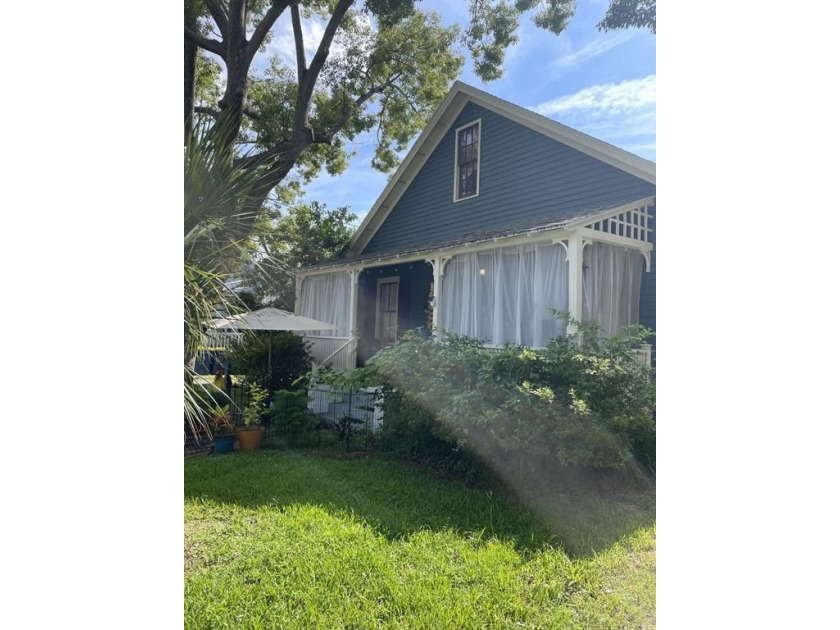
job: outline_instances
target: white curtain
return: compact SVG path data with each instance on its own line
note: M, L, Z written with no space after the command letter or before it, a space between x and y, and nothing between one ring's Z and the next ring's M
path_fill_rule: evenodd
M644 261L642 254L637 250L596 242L585 246L583 253L583 322L595 320L601 327L604 335L611 336L618 334L622 328L630 324L638 323L640 295Z
M568 310L568 271L564 247L558 244L541 244L502 249L456 256L447 263L442 281L442 295L438 297L441 328L448 332L479 338L495 345L511 343L533 347L545 347L551 338L565 333L565 325L554 317L550 309Z
M306 334L315 334L325 336L336 336L345 337L349 336L350 276L346 271L306 277L302 281L299 309L299 314L304 316L331 323L339 327L334 330L314 331Z

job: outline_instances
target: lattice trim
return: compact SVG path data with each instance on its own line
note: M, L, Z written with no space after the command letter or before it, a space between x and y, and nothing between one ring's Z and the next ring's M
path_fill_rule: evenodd
M651 225L651 216L648 209L650 207L646 204L600 219L583 227L597 231L648 243L653 241L653 229Z

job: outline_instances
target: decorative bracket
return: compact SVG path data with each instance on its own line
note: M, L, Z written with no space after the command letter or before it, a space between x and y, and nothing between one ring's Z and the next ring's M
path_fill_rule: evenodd
M567 263L569 258L569 249L567 241L564 239L556 238L558 239L552 239L552 244L558 244L562 246L565 252Z
M346 273L350 275L351 284L358 286L359 284L359 280L362 269L360 268L353 268L346 270Z
M442 278L445 274L445 270L446 264L451 260L452 256L442 256L440 257L431 259L427 259L424 261L432 266L433 273L439 273ZM437 264L440 260L440 268L438 271Z

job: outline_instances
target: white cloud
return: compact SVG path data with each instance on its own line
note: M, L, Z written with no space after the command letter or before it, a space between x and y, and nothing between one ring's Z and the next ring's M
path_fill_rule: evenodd
M634 33L627 31L623 31L601 38L597 39L589 43L577 51L567 54L555 62L555 67L561 69L574 68L593 58L601 55L633 38Z
M608 111L613 113L655 106L656 98L656 74L640 79L634 79L615 84L607 84L592 86L581 90L574 94L543 102L530 108L540 114L548 116L579 110L594 111Z
M573 94L546 101L529 108L538 113L552 118L578 130L627 149L648 155L655 151L656 126L656 74L644 78L587 87Z
M285 14L274 26L272 41L267 47L268 57L278 56L285 62L294 68L296 61L296 55L293 31L289 14ZM325 30L325 23L317 15L311 18L300 21L305 53L308 65L315 53Z

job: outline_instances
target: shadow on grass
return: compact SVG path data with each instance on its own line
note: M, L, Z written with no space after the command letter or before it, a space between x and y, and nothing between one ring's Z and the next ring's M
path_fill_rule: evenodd
M519 550L534 550L559 543L570 556L585 556L602 550L641 527L653 526L655 519L654 490L623 480L578 472L559 475L535 487L515 488L512 484L476 487L443 478L430 471L397 461L371 455L351 456L328 452L268 451L256 453L198 457L185 460L185 500L204 500L250 509L279 509L298 504L319 505L331 511L356 514L388 539L404 537L420 530L440 531L446 529L509 541Z

